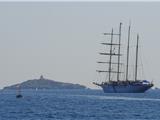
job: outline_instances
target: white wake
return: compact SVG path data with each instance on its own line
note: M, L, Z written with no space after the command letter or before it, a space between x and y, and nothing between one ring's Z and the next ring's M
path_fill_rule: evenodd
M77 96L86 97L92 99L99 99L104 100L102 99L106 100L104 99L109 100L123 100L136 101L160 101L160 99L154 98L142 98L130 97L116 96L105 96L91 95L75 95Z

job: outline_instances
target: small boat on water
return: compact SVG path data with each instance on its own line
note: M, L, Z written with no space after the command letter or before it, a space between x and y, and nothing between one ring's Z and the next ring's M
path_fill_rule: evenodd
M16 97L17 98L22 98L23 96L21 94L17 94Z
M134 78L133 78L129 80L129 67L128 69L129 63L129 59L130 41L130 27L129 25L128 34L128 39L127 50L127 54L126 59L127 57L126 64L126 71L125 78L124 78L120 80L120 74L124 74L122 73L124 72L120 71L120 66L123 65L120 60L122 54L121 53L121 27L122 23L120 23L119 29L119 33L114 33L112 28L112 30L111 33L104 33L104 35L110 36L110 42L104 42L100 44L107 46L105 47L108 47L108 52L103 52L99 55L108 56L108 60L106 56L106 60L108 61L98 62L100 64L107 64L108 70L97 70L98 73L106 73L105 82L100 83L96 83L94 82L92 83L101 87L105 93L142 93L146 91L152 87L153 85L153 83L147 80L142 80L138 79L138 58L139 40L139 36L137 33L137 39L136 52L135 65ZM117 43L114 39L113 41L113 36L118 36L118 41ZM114 57L114 61L113 59Z
M21 93L21 88L19 84L17 87L17 93L16 98L22 98L23 97Z

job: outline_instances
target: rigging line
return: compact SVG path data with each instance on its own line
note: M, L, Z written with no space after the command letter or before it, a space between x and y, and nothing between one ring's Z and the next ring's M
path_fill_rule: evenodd
M143 60L142 56L143 58L142 53L142 49L143 48L139 47L140 51L139 49L140 53L139 51L140 55L139 54L140 58L140 62L141 66L140 64L142 70L141 71L141 76L143 79L147 79L146 78L144 70Z
M142 53L144 60L145 66L145 68L147 64L148 67L146 68L151 68L150 63L149 64L148 60L151 61L150 58L151 57L146 57L145 52L143 52L143 55ZM145 73L147 70L147 74L144 75L150 75L153 76L151 70L149 69L145 69ZM147 77L149 76L145 76Z
M149 66L151 64L148 64L147 60L149 59L148 56L146 60L145 52L143 52L144 50L144 46L141 46L140 49L140 54L143 56L140 56L143 61L142 64L142 69L143 71L142 71L145 79L148 77L145 75L150 75L151 73L150 69L146 69L144 70L145 66L144 68L144 63L145 65L146 63L145 67L146 65L150 67L146 67L148 68L152 68ZM146 73L147 70L147 74ZM142 55L142 53L143 53L143 54Z
M105 77L105 81L106 83L108 78L109 80L109 73L107 72Z
M101 81L101 76L99 72L98 75L98 80Z
M125 66L124 68L125 65L122 66L124 67L122 67L125 74L126 71L125 70ZM123 79L125 80L125 75L124 73L123 75Z
M135 65L133 65L132 69L133 69L132 73L133 71L132 75L134 81L135 71L134 73L135 69Z
M109 81L111 81L111 72L110 72L112 68L112 63L111 65L112 57L112 46L111 44L110 46L110 54L109 67L109 71L108 69L109 73ZM111 43L112 45L113 39L113 29L112 27L111 38Z

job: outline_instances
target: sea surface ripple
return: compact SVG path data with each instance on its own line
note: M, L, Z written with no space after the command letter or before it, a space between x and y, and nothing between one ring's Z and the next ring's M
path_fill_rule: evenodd
M17 91L11 90L6 91L0 91L0 120L160 120L160 91L158 90L150 91L145 93L129 94L106 94L99 90L37 90L39 91L33 90L22 90L23 98L19 99L15 97Z

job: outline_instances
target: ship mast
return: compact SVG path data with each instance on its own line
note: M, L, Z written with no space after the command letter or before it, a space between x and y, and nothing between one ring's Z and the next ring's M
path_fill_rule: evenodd
M128 70L129 58L129 50L130 38L130 26L129 24L128 35L128 39L127 52L127 59L126 72L126 81L128 81Z
M111 64L112 58L112 49L113 37L113 29L112 27L111 38L111 43L110 48L110 52L109 65L109 71L108 69L109 75L109 81L111 81L111 69L112 65L111 67L112 62Z
M111 39L109 43L102 43L100 44L109 46L110 52L108 53L100 53L100 55L108 55L109 57L109 61L101 62L102 61L96 63L98 63L107 64L105 63L109 64L109 67L107 71L105 70L106 71L102 70L98 70L96 71L100 73L103 72L108 72L108 80L110 83L111 79L111 75L112 73L116 73L117 75L117 81L119 81L119 74L121 73L120 70L120 65L123 63L120 63L120 55L121 57L120 53L120 49L121 35L121 27L122 23L120 23L119 32L120 33L114 33L113 31L113 27L111 33L104 33L104 35L108 35L111 36ZM115 36L119 36L119 42L117 43L113 43L113 38L114 34ZM118 63L116 62L112 62L112 58L113 56L117 56L118 58ZM113 52L113 46L117 46L118 48L118 53ZM117 65L117 69L116 71L112 70L112 64L116 64Z
M119 30L119 39L118 52L119 56L118 54L118 61L117 74L117 81L119 81L119 75L120 63L120 51L121 39L121 27L122 23L120 23Z
M138 70L137 72L138 68L137 70L138 64L138 47L139 39L139 35L137 35L137 39L136 52L136 57L135 70L135 81L137 81L137 74Z

